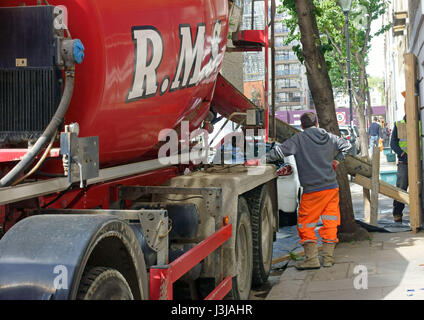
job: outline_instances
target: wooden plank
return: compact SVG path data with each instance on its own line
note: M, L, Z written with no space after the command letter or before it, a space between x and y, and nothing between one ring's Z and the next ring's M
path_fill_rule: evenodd
M370 207L371 205L370 214L370 218L367 222L372 225L377 226L378 214L378 202L379 190L380 160L380 150L378 146L374 146L373 150L372 159L372 171L371 186L371 190Z
M345 165L347 170L350 175L361 174L361 175L366 177L371 178L372 174L372 167L370 161L366 159L352 156L353 155L347 155L347 156L344 162Z
M364 211L364 215L365 221L370 221L371 207L371 201L370 194L370 190L366 188L363 188L363 199Z
M409 194L405 191L401 189L391 185L383 181L380 181L379 191L381 194L398 201L403 203L409 205ZM354 178L353 182L359 185L360 185L366 189L371 189L372 184L371 179L358 174L354 176Z
M420 154L418 121L419 123L417 96L415 96L415 85L417 78L416 58L413 53L408 53L404 55L405 65L405 77L406 99L407 134L408 148L408 178L409 182L410 208L410 223L411 229L415 232L420 228L421 224L421 200L420 202L421 184Z

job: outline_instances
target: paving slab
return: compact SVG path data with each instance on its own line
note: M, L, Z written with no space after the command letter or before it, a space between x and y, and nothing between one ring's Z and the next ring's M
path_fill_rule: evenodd
M410 232L403 232L398 234L388 233L373 233L371 241L366 241L337 244L335 251L335 265L330 268L322 268L317 270L299 271L294 267L294 261L290 261L286 269L281 276L279 280L271 289L266 299L273 300L313 300L317 299L330 300L382 300L387 299L424 300L424 231L416 234Z
M311 273L313 273L313 271L300 271L295 268L290 266L287 269L283 274L280 279L301 280L305 280L307 276Z
M306 300L378 300L383 298L382 288L373 288L366 290L357 290L353 291L348 289L349 290L338 290L326 291L310 292L303 298Z
M315 272L312 279L314 281L324 281L337 280L346 279L348 276L349 268L350 264L348 263L337 263L331 268L325 268L323 267Z
M305 292L317 292L326 291L347 290L353 291L355 290L354 285L354 280L346 277L347 278L337 280L327 281L329 280L323 281L313 281L308 284L306 289Z
M269 293L266 298L266 300L295 300L299 298L299 293L301 289L304 284L304 280L285 280L276 285L274 285Z

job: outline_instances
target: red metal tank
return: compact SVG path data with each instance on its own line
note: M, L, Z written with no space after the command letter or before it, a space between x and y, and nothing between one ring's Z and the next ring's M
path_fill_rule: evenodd
M81 39L85 47L85 61L76 67L76 84L71 104L66 117L66 123L78 122L80 126L80 136L99 136L100 146L100 162L103 167L115 164L127 162L154 154L159 132L166 128L177 128L181 121L189 119L191 129L199 126L209 110L210 101L226 47L228 31L228 0L48 0L49 4L65 6L68 19L68 24L72 37ZM37 0L11 0L2 2L0 6L13 6L22 4L35 5Z

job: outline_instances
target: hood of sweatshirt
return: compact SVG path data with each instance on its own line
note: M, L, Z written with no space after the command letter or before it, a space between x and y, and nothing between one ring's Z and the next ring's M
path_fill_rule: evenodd
M311 139L314 142L318 144L326 144L330 137L329 136L326 130L325 130L321 128L313 127L307 128L309 129L304 130L305 135Z

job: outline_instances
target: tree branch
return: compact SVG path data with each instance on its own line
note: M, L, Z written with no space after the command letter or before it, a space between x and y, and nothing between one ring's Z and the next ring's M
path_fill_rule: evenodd
M334 59L337 63L339 65L339 69L344 81L346 81L345 82L347 86L348 79L346 75L345 74L345 66L336 55L333 50L332 54Z
M344 56L343 55L339 46L338 47L334 40L329 31L326 27L325 30L324 30L331 43L333 46L337 51L340 57Z
M365 67L365 63L360 61L358 54L358 52L354 52L354 56L358 66L361 70L362 72L366 72Z

